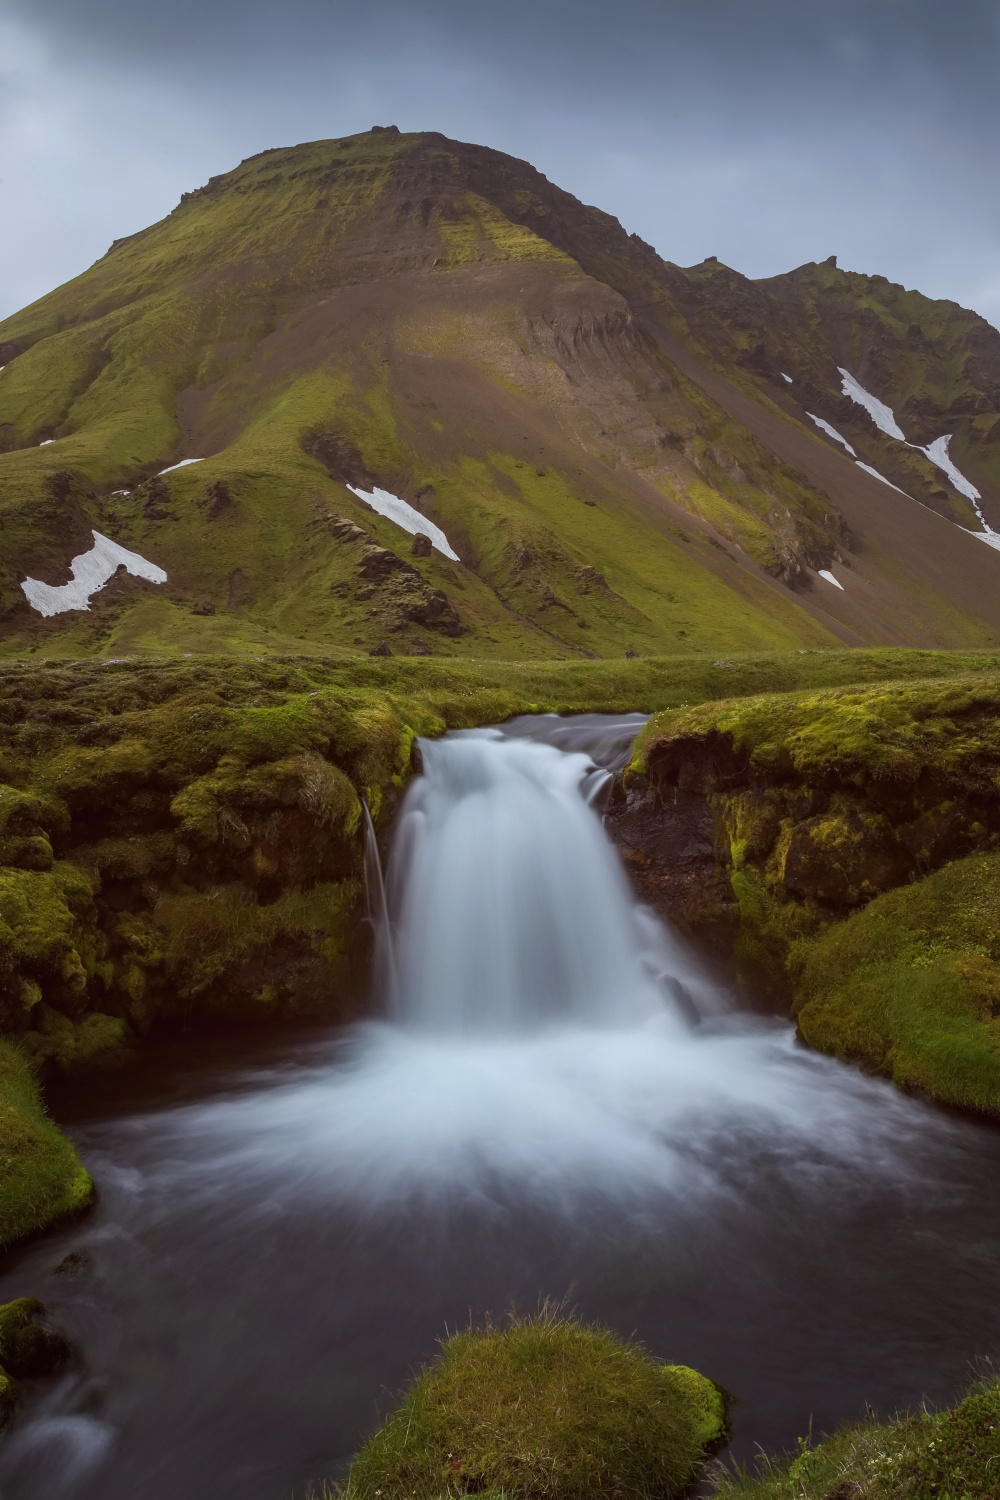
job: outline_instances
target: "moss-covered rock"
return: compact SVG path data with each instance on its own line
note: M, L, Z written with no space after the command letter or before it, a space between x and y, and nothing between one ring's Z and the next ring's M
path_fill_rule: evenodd
M1000 679L991 677L752 697L656 715L639 738L630 775L652 789L666 826L678 794L699 795L714 816L714 859L728 874L732 895L733 948L742 979L791 1005L806 1042L950 1102L995 1114L1000 1108L1000 1042L993 946L1000 923L997 891L1000 832Z
M0 1431L8 1424L14 1414L20 1395L20 1389L17 1377L37 1377L55 1374L69 1362L73 1352L69 1341L57 1330L40 1321L46 1315L44 1305L35 1298L21 1298L0 1307Z
M19 1299L0 1307L0 1362L9 1374L18 1377L34 1377L55 1373L71 1359L72 1350L68 1340L57 1330L40 1321L45 1315L46 1309L38 1299L28 1297Z
M0 1231L0 1248L59 1219L87 1207L94 1196L92 1179L81 1165L74 1147L49 1118L42 1105L37 1080L22 1051L8 1042L0 1042Z
M438 1359L415 1380L399 1409L360 1451L350 1474L350 1491L362 1500L407 1500L497 1492L525 1497L672 1497L681 1494L697 1472L704 1453L723 1441L726 1417L724 1396L712 1382L688 1367L659 1364L642 1348L605 1331L544 1311L539 1316L449 1337Z

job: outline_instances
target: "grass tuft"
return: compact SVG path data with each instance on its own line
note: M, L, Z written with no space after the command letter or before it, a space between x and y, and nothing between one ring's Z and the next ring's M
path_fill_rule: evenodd
M466 1330L445 1340L439 1357L416 1377L400 1407L360 1450L343 1492L343 1500L430 1500L434 1497L491 1494L571 1500L596 1500L600 1497L672 1497L680 1494L696 1473L705 1449L719 1443L725 1430L725 1399L711 1381L684 1366L661 1365L639 1346L599 1327L584 1325L548 1303L534 1317L512 1317L505 1326Z

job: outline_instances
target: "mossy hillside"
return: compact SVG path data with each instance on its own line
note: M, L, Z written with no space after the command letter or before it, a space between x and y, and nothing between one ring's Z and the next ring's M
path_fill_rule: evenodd
M417 1376L399 1408L362 1448L347 1479L345 1493L366 1497L427 1497L497 1492L522 1497L675 1496L683 1492L699 1468L706 1449L719 1445L725 1434L725 1400L710 1380L685 1367L659 1364L645 1350L610 1333L545 1310L537 1316L448 1337L437 1359Z
M93 1195L93 1182L79 1161L75 1148L48 1116L41 1101L38 1082L24 1052L11 1041L0 1041L0 1175L0 1249L41 1228L89 1206Z
M992 1500L996 1493L996 1471L1000 1463L1000 1383L985 1379L951 1409L935 1412L923 1409L881 1423L873 1413L817 1443L802 1438L796 1456L763 1457L750 1469L717 1469L712 1493L720 1500L842 1500L857 1496L861 1500Z
M481 192L456 192L456 174L475 171L443 141L384 133L263 154L192 195L166 220L119 246L84 275L5 324L0 334L16 351L0 378L0 423L10 439L1 464L6 545L0 592L6 610L5 649L17 652L65 640L73 654L112 649L125 616L143 613L129 637L148 648L195 640L204 649L259 642L281 649L289 638L371 647L388 630L418 633L358 594L353 557L318 525L325 511L347 516L399 552L410 540L389 522L375 521L332 474L303 452L303 438L324 422L361 457L366 477L422 503L456 541L468 567L456 570L433 558L416 570L458 610L464 631L430 644L443 654L602 655L686 645L707 649L832 643L830 631L746 564L748 556L777 578L798 580L802 562L826 562L839 534L832 507L670 371L619 298L583 274L568 252ZM20 595L22 576L64 577L67 520L81 550L92 526L161 563L174 610L148 606L157 586L131 584L88 616L39 619ZM506 307L519 289L495 281L508 265L527 268L539 306L483 331L479 311L485 299ZM529 456L570 494L538 515L530 486L512 494L508 471ZM545 303L569 296L571 322L552 347L525 348L546 324ZM383 288L345 319L335 294L354 282ZM679 541L656 496L707 521ZM151 486L152 475L171 460L208 452L212 460ZM486 530L504 539L493 564L470 540ZM531 557L517 572L525 588L512 597L509 559ZM603 437L590 408L596 398L610 425ZM721 559L719 534L743 550ZM433 212L415 212L417 182ZM601 594L580 577L607 577ZM470 484L466 461L482 469Z
M844 271L832 263L808 264L785 274L755 283L713 260L682 272L672 283L675 297L687 316L689 333L708 357L746 390L777 397L778 409L794 415L820 440L807 412L826 418L852 443L859 455L904 490L965 527L980 529L970 503L922 453L880 433L862 408L842 394L837 366L845 366L892 408L910 443L927 444L945 433L953 434L951 453L958 465L986 494L1000 494L1000 428L996 416L1000 383L1000 336L981 316L950 301L932 299L880 277ZM782 380L781 371L793 377L791 386Z
M792 945L788 963L795 977L795 1010L801 1035L811 1046L892 1077L902 1087L924 1091L942 1102L1000 1117L1000 854L973 855L948 864L928 877L883 894L860 911L819 934Z

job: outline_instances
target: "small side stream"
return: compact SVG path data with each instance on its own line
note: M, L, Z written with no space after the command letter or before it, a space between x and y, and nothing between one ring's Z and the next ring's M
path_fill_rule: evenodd
M742 1013L671 936L634 905L590 802L636 732L630 719L533 722L431 744L400 821L386 892L400 987L394 1015L347 1031L170 1046L129 1079L89 1081L66 1099L63 1114L102 1190L95 1213L7 1261L0 1299L39 1294L84 1350L83 1366L32 1395L0 1450L0 1500L282 1500L344 1470L353 1451L445 1328L551 1295L714 1377L737 1395L734 1451L783 1446L863 1410L952 1397L976 1356L1000 1350L1000 1133L951 1117L797 1046L787 1024Z

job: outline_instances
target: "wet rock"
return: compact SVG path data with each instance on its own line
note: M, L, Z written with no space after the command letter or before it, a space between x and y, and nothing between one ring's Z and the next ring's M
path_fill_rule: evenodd
M675 790L666 801L661 800L645 778L635 776L626 794L617 780L605 819L605 829L619 850L633 886L640 898L673 922L689 930L720 931L730 923L735 903L725 874L715 860L713 814L702 796Z
M78 1280L90 1269L92 1262L92 1256L86 1251L72 1251L62 1259L53 1270L52 1274L68 1280Z
M72 1346L64 1335L44 1322L46 1308L37 1298L22 1298L0 1307L0 1363L9 1374L18 1377L34 1377L58 1373L72 1358Z

